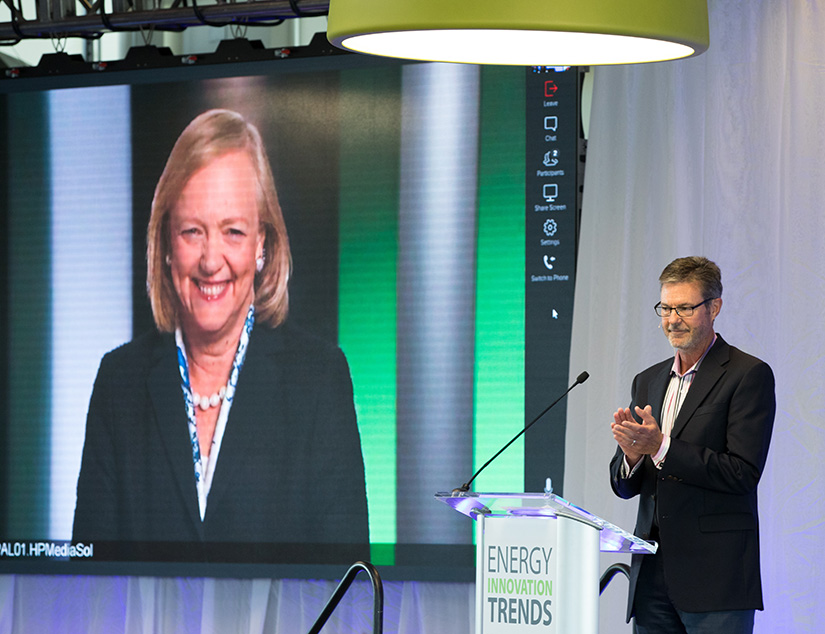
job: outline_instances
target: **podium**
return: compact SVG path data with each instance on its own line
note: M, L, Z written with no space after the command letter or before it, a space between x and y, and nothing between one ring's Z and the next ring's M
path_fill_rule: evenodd
M594 634L598 633L599 552L651 554L656 552L657 544L645 541L551 493L437 493L436 498L476 521L476 634Z

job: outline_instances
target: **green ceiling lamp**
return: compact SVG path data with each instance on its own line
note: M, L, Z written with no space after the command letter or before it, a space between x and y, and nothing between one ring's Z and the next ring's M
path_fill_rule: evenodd
M330 0L327 37L335 46L360 53L417 60L525 66L581 66L665 61L702 54L709 46L707 0Z

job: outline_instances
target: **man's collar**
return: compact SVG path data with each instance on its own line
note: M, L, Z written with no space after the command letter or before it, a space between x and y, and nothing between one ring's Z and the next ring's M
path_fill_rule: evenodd
M680 377L696 371L697 371L700 364L705 357L716 342L719 336L714 332L713 338L701 357L687 370L685 372L681 372L681 360L678 351L676 353L674 357L674 362L670 373Z

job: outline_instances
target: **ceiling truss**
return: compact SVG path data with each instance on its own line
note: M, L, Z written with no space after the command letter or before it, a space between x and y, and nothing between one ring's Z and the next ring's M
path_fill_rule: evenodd
M33 15L24 15L21 0L0 0L0 7L5 6L10 14L9 22L0 22L0 41L5 44L13 44L26 39L41 38L77 38L95 39L108 32L134 31L150 29L179 31L189 27L206 25L215 27L277 25L288 19L327 15L329 0L251 0L227 2L223 0L142 0L98 0L35 0Z

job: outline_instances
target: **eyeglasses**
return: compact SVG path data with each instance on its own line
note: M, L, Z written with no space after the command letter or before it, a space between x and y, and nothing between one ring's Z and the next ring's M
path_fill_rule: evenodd
M655 312L661 317L669 318L674 310L679 317L688 317L693 316L695 309L717 298L709 298L693 306L687 306L673 307L664 305L660 302L655 305L654 308Z

